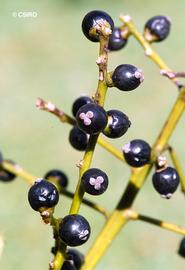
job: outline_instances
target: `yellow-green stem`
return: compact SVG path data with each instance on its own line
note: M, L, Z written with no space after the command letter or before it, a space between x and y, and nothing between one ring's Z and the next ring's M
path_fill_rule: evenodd
M177 171L179 175L181 187L182 192L185 193L185 178L184 171L181 164L179 160L176 152L175 149L170 146L168 148L170 155L171 158L175 168L176 168Z
M128 15L120 15L120 20L124 23L123 27L124 29L125 25L127 26L129 31L137 40L144 49L145 51L146 56L147 56L162 70L164 70L168 72L172 72L172 71L161 58L154 50L151 46L149 42L145 40L145 39L142 34L138 31L131 18L129 19ZM179 87L183 86L182 85L182 83L175 77L171 78L170 79Z
M172 109L166 122L163 127L161 132L157 138L152 148L152 157L151 164L147 165L143 167L132 170L131 176L125 191L116 208L113 212L111 216L105 224L101 232L98 236L94 243L87 254L87 259L84 264L82 270L92 270L96 265L110 245L112 240L116 237L120 230L126 223L121 217L121 212L125 213L124 212L130 208L135 200L137 195L144 183L153 165L153 163L166 145L176 126L184 110L185 106L185 86L180 93ZM118 223L117 227L112 225ZM112 227L110 231L111 225ZM114 219L111 218L114 217Z

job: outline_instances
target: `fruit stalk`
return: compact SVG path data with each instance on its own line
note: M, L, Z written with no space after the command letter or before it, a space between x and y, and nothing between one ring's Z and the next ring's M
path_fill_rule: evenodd
M152 167L158 156L163 150L166 146L178 122L184 111L185 105L185 86L180 93L163 127L152 148L152 156L151 163L140 168L136 168L132 171L130 179L121 199L120 200L116 208L113 212L108 220L105 224L102 230L87 254L86 260L84 266L83 264L82 270L90 270L94 269L96 265L113 241L113 239L117 236L121 229L126 223L126 221L124 213L128 211L134 202L139 191L142 187Z
M120 20L124 23L123 27L127 26L129 31L136 39L144 49L146 56L148 56L161 70L165 70L165 72L169 72L171 73L172 71L166 64L162 59L155 51L150 44L137 29L130 16L128 15L120 15ZM182 84L175 76L171 78L169 77L177 86L177 87L181 88L182 86Z

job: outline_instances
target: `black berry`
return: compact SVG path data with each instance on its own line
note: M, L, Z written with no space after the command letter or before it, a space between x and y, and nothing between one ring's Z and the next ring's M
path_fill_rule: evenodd
M127 39L123 38L121 35L121 30L117 27L115 27L112 32L112 33L109 38L108 49L111 51L116 51L122 49L127 43Z
M90 226L88 222L84 217L80 215L75 214L73 215L68 215L63 218L60 224L59 233L59 235L63 242L69 246L78 246L83 244L89 239L90 233Z
M69 141L72 146L77 150L83 151L87 149L86 148L88 143L88 135L84 132L77 127L79 126L74 126L71 130L69 136Z
M49 171L45 174L44 178L49 180L51 179L52 181L52 179L56 180L60 187L62 188L66 188L68 184L68 178L64 172L60 170L56 169L54 169Z
M156 191L160 193L163 198L165 198L169 199L176 190L178 186L179 182L179 176L177 172L174 168L170 167L167 167L165 168L155 172L153 175L152 179L154 187L156 190Z
M72 113L75 118L76 116L76 114L80 108L81 107L86 104L91 103L93 102L91 98L87 96L82 96L78 98L74 101L74 102L72 106Z
M13 181L16 177L16 175L10 172L2 167L1 168L1 164L0 167L0 181L5 182L9 182ZM15 164L14 162L10 160L5 160L7 161L13 165L15 165ZM0 156L0 163L4 160L3 159L1 155Z
M122 112L118 110L111 110L107 111L108 118L108 122L106 127L103 131L103 134L110 138L118 138L125 134L129 127L130 127L131 123L126 115Z
M142 71L134 66L129 64L122 64L124 65L119 65L114 71L112 75L112 79L114 86L118 88L119 90L128 91L135 90L133 89L137 88L144 79L144 77Z
M129 165L135 167L139 167L143 166L148 163L149 163L150 159L151 149L150 145L146 142L142 140L136 139L124 145L123 150L123 154L126 161Z
M102 170L95 168L91 168L84 173L82 177L82 184L85 191L86 192L92 195L99 195L105 192L108 186L108 177Z
M68 260L64 261L63 265L62 266L61 270L78 270L76 268L71 261L66 261Z
M0 181L5 182L9 182L15 179L16 177L16 175L8 171L3 168L0 167Z
M185 258L185 236L181 241L179 247L178 254L183 257Z
M145 25L145 31L144 35L146 39L150 42L156 42L164 40L168 36L170 31L171 23L168 17L164 16L154 16L147 21Z
M82 265L84 262L84 255L82 253L75 249L68 249L66 253L67 257L67 261L68 260L72 261L74 266L75 266L77 270L79 270Z
M114 23L112 19L106 12L98 10L95 10L88 13L87 13L82 22L82 30L85 36L90 40L94 42L98 42L99 41L100 31L102 27L110 27L112 31L114 27Z
M33 184L33 185L29 190L28 195L28 199L31 207L36 211L37 211L41 208L50 208L55 206L58 202L59 198L59 194L55 186L51 183L46 180L42 179L37 181Z
M104 109L100 106L94 103L90 103L81 107L78 111L76 116L77 122L78 125L80 129L89 134L97 134L101 132L106 126L107 122L107 115Z

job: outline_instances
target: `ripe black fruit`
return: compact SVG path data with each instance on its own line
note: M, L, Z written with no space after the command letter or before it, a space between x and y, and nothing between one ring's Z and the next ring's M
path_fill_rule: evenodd
M185 258L185 237L181 240L178 252L179 255Z
M55 186L51 183L46 180L42 179L37 181L36 181L29 190L28 195L28 199L31 207L36 211L43 207L44 208L50 208L55 206L58 202L59 198L59 194Z
M73 215L68 215L63 218L60 224L59 233L59 235L63 242L69 246L78 246L83 244L89 239L90 233L90 226L88 222L84 217L80 215L75 214Z
M86 192L92 195L99 195L105 192L108 186L108 177L106 174L106 173L99 169L95 168L91 168L84 173L82 177L82 184L85 191Z
M119 65L114 71L112 75L112 79L114 86L118 88L119 90L128 91L135 90L133 89L137 88L144 79L144 77L142 71L134 66L129 64L122 64L124 65Z
M91 98L86 96L82 96L78 98L74 101L74 102L72 106L72 113L75 118L76 116L76 114L80 108L81 107L86 104L91 103L93 102Z
M9 182L15 179L16 177L16 175L8 171L1 167L0 168L0 181L5 182Z
M77 127L79 126L74 126L71 130L69 136L69 141L72 146L77 150L83 151L87 149L86 148L88 143L88 135L84 132Z
M60 170L56 169L54 169L49 171L45 174L44 178L49 180L49 179L53 180L52 179L56 180L60 187L62 188L66 188L68 184L68 178L64 172Z
M153 175L152 179L154 187L156 190L156 191L160 193L163 198L165 198L169 199L176 190L178 186L179 182L179 176L176 170L177 169L175 169L171 167L167 167L165 168L155 172Z
M61 269L62 270L77 270L75 266L73 265L71 261L66 261L68 260L64 261L63 265Z
M123 146L123 154L126 161L129 165L135 167L139 167L143 166L148 163L149 163L150 160L151 148L149 144L143 140L135 139L128 143Z
M85 36L90 40L94 42L98 42L99 41L100 31L102 27L110 27L112 31L114 27L114 23L112 19L106 12L98 10L95 10L88 13L87 13L82 22L82 30Z
M94 103L90 103L81 107L78 111L76 117L77 123L80 129L89 134L97 134L101 132L106 126L107 122L107 115L104 109L100 106Z
M110 138L118 138L125 134L129 127L130 127L131 123L126 115L122 112L118 110L111 110L107 111L108 118L108 122L106 127L103 131L103 134Z
M147 40L151 42L156 42L164 40L168 36L170 31L171 23L168 17L164 16L154 16L147 21L145 25L145 31L144 35Z
M111 51L116 51L122 49L127 43L127 39L123 38L121 35L121 30L117 27L115 27L112 32L112 33L109 38L108 49Z
M75 249L71 249L71 248L67 250L66 254L67 260L68 260L72 261L77 270L79 270L82 265L84 262L84 255L82 253Z

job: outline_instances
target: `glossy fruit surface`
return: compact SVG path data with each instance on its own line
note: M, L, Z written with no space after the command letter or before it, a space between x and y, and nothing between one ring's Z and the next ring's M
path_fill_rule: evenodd
M147 21L145 25L145 34L146 38L152 41L152 42L156 41L155 42L161 41L165 39L166 39L169 34L171 25L169 18L165 16L154 16ZM151 34L151 37L147 38L149 32L150 36ZM148 33L146 32L148 31Z
M108 49L111 51L116 51L122 49L127 43L127 39L122 38L121 34L121 30L117 27L115 27L112 32L112 33L109 38Z
M85 243L89 238L91 230L88 222L84 217L80 215L75 214L73 215L68 215L63 218L60 224L59 233L59 235L63 242L69 246L79 246Z
M183 257L185 258L185 236L181 241L179 247L178 254Z
M45 174L44 178L49 180L50 179L52 180L53 177L55 181L56 180L60 186L60 187L65 188L67 187L68 183L68 178L64 172L60 170L56 169L54 169L49 171Z
M148 163L149 163L150 160L151 148L149 144L143 140L137 139L135 139L128 143L123 146L123 154L126 161L129 165L135 167L139 167L143 166Z
M108 118L107 117L106 111L100 106L94 103L90 103L81 107L78 111L76 117L77 123L79 128L85 132L89 134L97 134L101 132L106 126Z
M55 206L58 202L59 198L59 194L55 186L51 183L44 179L40 179L34 183L29 190L28 195L28 199L31 207L36 211L37 211L41 208L50 208Z
M75 249L70 249L72 248L68 249L66 253L67 257L68 260L72 261L74 266L75 266L77 270L80 270L80 268L84 262L84 255L79 251Z
M157 192L161 194L162 197L169 199L176 190L179 184L179 176L176 170L177 169L175 169L171 167L167 167L165 168L155 172L153 175L152 179L153 185Z
M76 116L76 114L80 108L81 107L86 104L91 103L93 102L91 98L87 96L82 96L78 98L74 101L74 102L72 106L72 113L75 118Z
M106 173L99 169L95 168L91 168L84 173L82 177L82 184L85 191L86 192L92 195L99 195L105 192L108 186L108 177L106 174Z
M5 182L10 182L16 178L16 175L8 171L1 167L0 168L0 181Z
M97 42L99 41L100 31L101 28L103 24L103 26L107 26L107 22L109 27L113 30L114 26L114 23L112 19L106 12L98 10L95 10L88 13L87 13L82 22L82 30L84 34L90 41Z
M133 90L139 86L144 79L144 77L142 71L134 66L129 64L122 64L124 65L119 65L114 71L112 75L112 79L114 86L123 91L129 91Z
M118 138L125 134L129 127L130 127L131 123L127 116L122 112L118 110L111 110L107 111L108 118L108 122L106 127L103 131L103 134L110 138Z
M74 126L71 130L69 136L69 141L73 148L75 148L77 150L81 151L85 151L88 143L88 135L84 132L77 127L79 126Z

